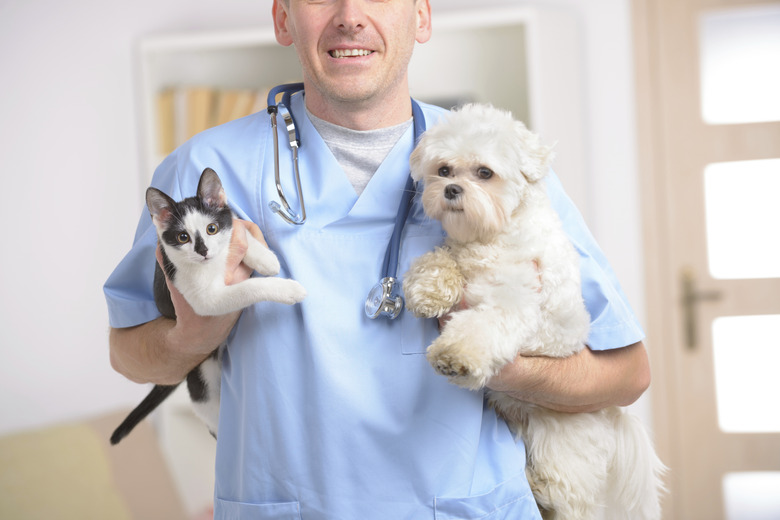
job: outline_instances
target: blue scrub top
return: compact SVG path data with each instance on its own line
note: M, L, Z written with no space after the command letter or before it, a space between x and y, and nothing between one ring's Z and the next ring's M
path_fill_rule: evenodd
M460 389L434 373L423 354L437 334L436 320L420 320L405 312L396 320L369 320L362 311L367 293L378 280L406 179L413 140L411 127L386 158L360 197L306 116L301 95L295 95L292 104L301 133L300 168L308 221L302 226L292 226L270 211L267 203L278 198L274 183L272 138L267 114L262 112L201 133L167 158L156 171L152 184L177 200L194 194L201 171L208 166L217 171L238 217L258 223L283 266L279 276L297 279L309 291L307 299L295 307L263 302L245 310L229 339L223 362L221 405L216 467L215 519L483 519L540 519L524 473L525 453L522 441L515 441L504 422L485 406L482 393ZM642 340L642 332L610 268L555 175L549 175L548 190L566 230L582 257L583 295L592 318L590 347L596 349L621 347ZM105 284L111 327L128 327L158 318L151 290L156 236L147 211L143 212L132 249ZM412 259L442 243L444 233L438 223L425 218L420 204L414 203L402 239L399 274L406 272ZM282 182L293 207L297 206L290 153L282 143L281 160ZM429 127L445 111L422 104Z

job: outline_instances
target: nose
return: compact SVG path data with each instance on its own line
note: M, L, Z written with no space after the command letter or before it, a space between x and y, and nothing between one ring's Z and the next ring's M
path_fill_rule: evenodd
M196 238L194 246L194 250L199 254L205 258L208 253L208 248L205 244L201 236L199 234Z
M458 198L463 191L462 187L456 184L448 184L444 190L444 195L446 199L451 200Z
M363 10L361 8L362 0L337 0L336 13L334 17L334 23L341 29L348 32L352 32L364 27L365 23Z

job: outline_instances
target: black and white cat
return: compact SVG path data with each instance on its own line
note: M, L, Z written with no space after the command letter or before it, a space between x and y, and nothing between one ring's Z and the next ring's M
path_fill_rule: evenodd
M165 274L198 315L211 316L227 314L262 301L272 301L287 304L296 304L305 298L307 291L297 282L290 279L253 277L233 285L225 285L225 273L234 216L228 205L226 196L219 177L210 167L201 174L196 196L176 202L160 190L149 188L146 194L147 205L158 234L165 273L157 263L154 278L154 298L160 314L174 320L176 316L166 281ZM210 356L187 375L187 384L195 412L206 424L210 432L216 437L219 413L222 344ZM173 392L178 385L156 385L147 396L128 416L111 436L111 444L117 444L142 420ZM274 253L247 232L248 249L243 262L261 275L270 276L278 274L280 265Z

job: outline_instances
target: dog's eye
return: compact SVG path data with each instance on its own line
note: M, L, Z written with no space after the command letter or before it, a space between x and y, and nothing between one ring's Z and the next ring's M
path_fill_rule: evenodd
M441 177L448 177L450 174L450 168L447 166L441 166L438 171L438 175Z
M494 172L488 168L484 167L480 167L477 172L478 176L482 179L489 179L493 176Z

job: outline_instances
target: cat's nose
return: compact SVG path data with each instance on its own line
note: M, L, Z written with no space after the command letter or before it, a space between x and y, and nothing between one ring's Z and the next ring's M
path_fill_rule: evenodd
M457 199L463 191L462 187L456 184L448 184L444 190L444 195L446 199L451 200Z
M208 249L203 241L199 239L200 240L196 240L195 246L194 248L195 252L199 254L205 258L206 257L208 253Z

